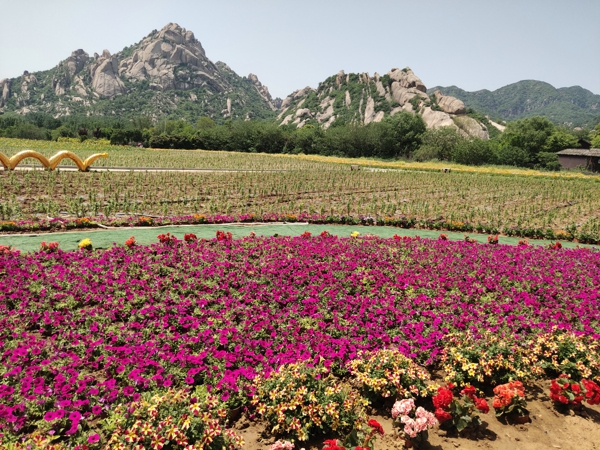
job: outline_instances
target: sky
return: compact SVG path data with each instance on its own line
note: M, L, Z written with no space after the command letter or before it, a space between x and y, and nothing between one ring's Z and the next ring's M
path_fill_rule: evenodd
M392 68L410 67L427 87L455 85L468 91L493 90L521 80L541 80L558 87L580 86L600 95L600 0L348 0L141 0L30 0L26 2L0 0L0 79L18 77L25 70L32 72L53 68L79 47L91 55L107 49L112 53L139 41L153 30L174 22L193 32L213 62L223 61L242 77L254 72L274 97L284 98L293 91L308 86L317 87L319 82L340 71L386 74Z

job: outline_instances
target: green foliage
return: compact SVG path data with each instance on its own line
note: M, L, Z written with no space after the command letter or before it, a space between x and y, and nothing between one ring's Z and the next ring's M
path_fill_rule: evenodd
M481 165L495 162L495 157L493 148L489 141L485 141L477 138L465 138L457 144L452 153L452 161L459 164L474 165Z
M433 159L444 160L450 160L456 148L465 138L460 134L456 128L450 127L441 127L427 130L423 135L422 140L422 146L415 152L414 157L417 161L425 161Z
M592 136L592 140L591 143L593 148L600 148L600 122L595 128Z
M547 139L543 147L543 151L548 152L557 152L569 148L575 148L579 147L579 141L577 137L572 134L566 132L562 130L555 130Z
M465 105L491 117L509 121L538 116L543 116L555 124L567 124L572 127L581 126L592 126L597 123L597 106L600 102L600 96L580 87L561 88L557 89L547 83L539 81L525 80L503 87L492 92L488 90L482 90L474 92L467 92L455 86L430 88L427 92L432 93L439 89L446 94L457 98L463 101Z
M207 117L202 117L198 120L197 124L197 128L200 130L209 129L214 127L215 123L211 118Z
M508 124L500 139L501 143L506 146L518 147L526 151L531 157L535 157L536 154L546 149L546 143L554 131L554 125L545 118L541 117L534 117L511 122Z
M503 165L521 167L528 167L532 159L528 152L525 150L517 147L511 146L499 146L494 147L495 159L496 164Z
M558 154L551 152L540 152L537 156L538 164L535 165L535 168L539 169L543 169L553 171L559 171L561 168L561 164L559 163Z

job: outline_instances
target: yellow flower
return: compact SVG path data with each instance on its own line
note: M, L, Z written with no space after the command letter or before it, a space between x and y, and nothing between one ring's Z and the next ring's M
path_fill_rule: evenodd
M353 231L350 235L351 237L355 238L359 236L361 234L357 231Z
M92 248L92 242L89 238L85 238L79 242L78 247L81 249L91 250Z

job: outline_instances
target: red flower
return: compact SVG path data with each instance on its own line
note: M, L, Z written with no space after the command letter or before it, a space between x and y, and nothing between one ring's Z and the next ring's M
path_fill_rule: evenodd
M591 405L596 405L600 404L600 386L593 381L587 379L583 379L581 383L582 383L586 391L585 398L586 396L586 402Z
M435 417L436 417L440 424L441 423L442 423L452 419L452 415L448 412L444 410L441 408L437 408L434 412Z
M471 386L466 386L461 392L461 394L466 396L470 398L471 400L475 401L476 397L475 398L476 391L475 387Z
M434 406L437 408L445 409L449 407L453 399L453 395L451 390L447 388L441 387L437 389L439 393L432 398Z
M486 400L482 398L479 398L475 397L474 399L475 407L481 412L485 414L489 413L489 406Z
M384 433L383 427L376 420L372 419L371 418L368 422L368 424L373 430L377 432L381 435L385 434Z
M338 440L337 439L334 439L330 440L325 440L324 443L325 447L323 447L323 450L344 450L344 447L340 447L338 444Z
M195 234L191 233L184 235L184 239L186 242L190 242L195 241L197 240L197 236Z

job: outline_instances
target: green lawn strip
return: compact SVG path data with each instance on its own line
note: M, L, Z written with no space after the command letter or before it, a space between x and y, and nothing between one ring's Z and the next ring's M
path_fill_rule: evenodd
M129 237L134 236L139 244L145 245L158 242L157 237L160 234L170 233L179 239L183 239L185 234L192 233L199 238L214 239L217 230L230 231L235 239L247 236L252 232L264 236L298 236L307 231L316 236L324 231L342 237L349 237L353 231L358 231L361 236L368 234L389 238L395 235L412 237L417 236L430 239L438 239L441 234L445 234L449 240L461 240L465 239L465 233L372 226L324 225L290 224L253 224L237 225L221 224L219 225L202 225L100 229L55 233L23 235L0 235L0 245L8 245L21 251L28 252L39 250L41 242L59 242L60 248L64 250L76 250L80 241L85 238L91 238L94 248L110 248L114 243L122 245ZM521 238L499 236L499 244L517 245ZM598 248L598 246L579 244L565 241L561 241L562 245L567 248L583 247ZM480 243L486 243L488 235L471 233L467 235ZM528 240L533 245L546 245L556 241L540 240Z

